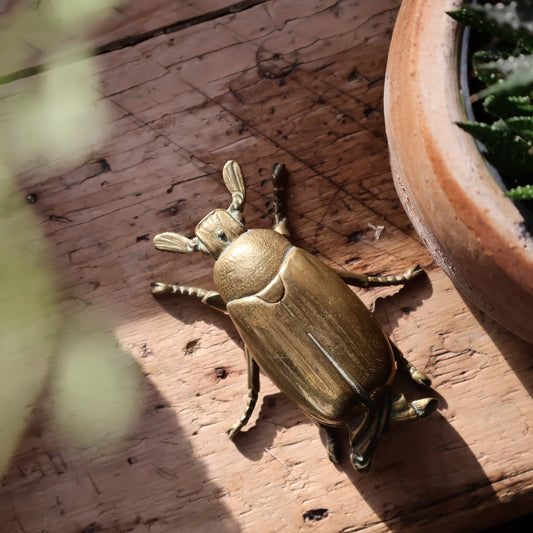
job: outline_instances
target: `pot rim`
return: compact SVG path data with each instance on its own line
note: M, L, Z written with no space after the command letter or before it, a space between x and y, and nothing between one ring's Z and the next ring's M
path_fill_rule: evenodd
M529 292L533 292L533 239L526 228L524 218L510 199L504 193L490 171L474 139L454 123L467 118L460 86L459 65L462 32L460 25L445 12L460 7L463 1L445 0L436 7L434 2L419 1L403 2L400 10L409 9L414 20L408 22L408 28L400 30L410 32L410 45L416 48L415 53L406 52L410 62L405 66L409 69L410 86L414 93L406 96L415 100L414 113L420 136L421 149L425 150L431 163L438 185L462 222L472 233L487 254L492 256L495 263L511 277L526 287ZM385 114L388 130L393 129L389 117L394 98L392 83L387 73L385 96ZM432 97L428 99L425 90L431 86ZM421 43L433 42L434 46L424 48ZM428 151L426 147L430 144L440 149ZM406 21L406 16L398 17Z

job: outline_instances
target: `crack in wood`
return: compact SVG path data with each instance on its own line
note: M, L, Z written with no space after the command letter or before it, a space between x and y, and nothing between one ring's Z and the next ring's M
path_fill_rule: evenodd
M151 30L142 34L129 36L109 43L101 46L96 49L96 55L98 55L133 46L150 39L161 35L173 33L184 29L220 18L232 14L241 12L267 2L267 0L244 0L234 4L175 23Z

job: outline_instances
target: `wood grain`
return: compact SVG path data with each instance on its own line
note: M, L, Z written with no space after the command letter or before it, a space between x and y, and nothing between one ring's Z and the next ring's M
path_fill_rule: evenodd
M533 413L532 349L469 306L424 249L400 207L390 175L382 109L383 80L388 47L399 1L270 0L99 55L99 78L90 80L110 106L109 123L114 135L83 166L58 174L44 165L20 175L21 190L39 195L35 208L50 244L59 276L69 296L66 307L88 305L112 331L142 378L143 403L134 431L119 446L101 442L79 447L59 438L43 407L37 409L0 489L0 514L5 532L112 532L235 531L287 532L476 531L526 513L533 504L533 441L529 428ZM404 288L357 291L410 360L430 375L441 405L438 413L418 423L393 426L384 433L370 474L358 475L346 461L337 468L328 462L320 432L264 377L258 408L247 429L233 444L223 434L244 408L246 380L242 344L228 319L194 300L156 301L147 292L152 279L212 288L210 258L167 255L154 250L150 239L160 231L175 230L192 235L195 224L214 207L227 207L230 198L221 181L221 168L228 158L240 161L249 187L245 215L249 227L270 227L270 165L283 160L291 172L286 204L294 243L307 249L332 266L360 272L391 274L419 262L429 274ZM161 0L153 15L144 11L124 25L124 36L136 36L161 25L160 12L171 22L180 18ZM406 384L409 397L422 393ZM378 240L373 226L385 226ZM205 13L220 6L205 2ZM225 377L217 377L217 368L226 369ZM110 30L106 43L118 37Z

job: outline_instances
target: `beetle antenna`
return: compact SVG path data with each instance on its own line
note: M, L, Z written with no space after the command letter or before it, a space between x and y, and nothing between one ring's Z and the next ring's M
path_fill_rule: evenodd
M232 197L232 202L228 210L235 216L240 219L242 219L242 212L245 201L245 187L244 180L241 168L237 162L230 160L225 165L223 169L223 176L224 182Z
M272 168L273 198L273 204L274 230L283 235L289 237L290 233L287 224L287 220L283 213L283 195L288 175L287 169L283 163L275 163Z
M282 163L277 163L273 165L272 172L272 178L274 198L273 199L273 212L275 224L279 224L284 217L283 214L283 204L282 197L285 187L288 173L284 164Z
M178 253L186 253L201 252L207 255L210 254L204 244L196 237L189 239L180 234L170 232L166 232L157 235L154 237L153 242L156 249L164 251L168 251Z

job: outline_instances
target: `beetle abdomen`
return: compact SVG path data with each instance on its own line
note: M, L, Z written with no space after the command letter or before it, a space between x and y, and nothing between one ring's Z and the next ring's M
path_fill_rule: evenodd
M311 416L321 422L332 425L344 424L359 410L371 405L379 391L393 380L395 370L394 357L388 340L366 307L346 284L330 269L309 253L294 247L287 254L275 283L283 285L284 290L275 292L280 295L279 301L264 300L258 294L229 302L227 308L229 313L256 362L278 387Z
M215 264L214 271L214 280L216 288L226 302L255 294L263 289L278 273L287 252L292 245L284 236L272 230L264 229L248 230L237 238L220 256Z

